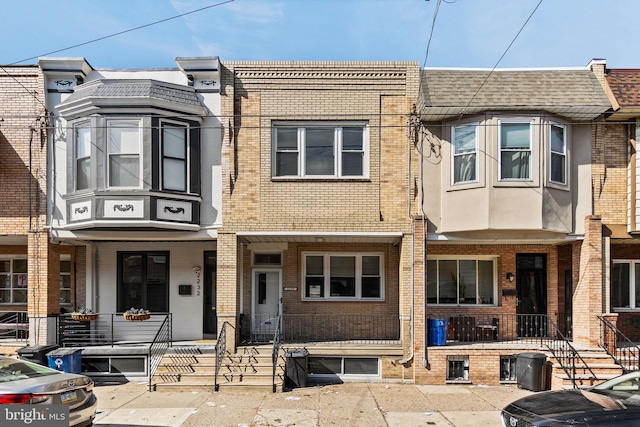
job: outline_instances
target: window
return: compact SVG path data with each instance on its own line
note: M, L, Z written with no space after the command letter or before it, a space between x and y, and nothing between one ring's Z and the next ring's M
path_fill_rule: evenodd
M71 263L69 255L61 255L60 266L60 304L72 304L71 295Z
M453 164L452 168L453 182L455 184L477 181L477 140L478 124L468 124L470 125L454 126L452 129L452 143L453 153L452 160Z
M281 259L282 257L281 253L254 253L254 266L280 266L282 263Z
M551 182L564 185L567 185L567 166L566 143L566 130L565 126L556 124L550 124L550 159L549 178Z
M500 122L499 142L500 160L500 180L530 180L532 167L532 128L531 123L518 123Z
M447 381L469 381L469 357L465 355L451 355L447 357Z
M378 377L380 370L380 362L378 358L350 357L337 357L326 356L322 357L309 357L308 366L309 375L316 376L329 376L334 377L335 375L344 376L373 376Z
M140 123L137 121L110 121L107 126L108 172L108 178L109 186L114 187L140 187L141 183L141 160L140 156L141 144L141 134Z
M305 289L304 294L305 298L348 299L383 299L383 292L382 255L370 253L359 254L333 253L314 254L304 254L304 275Z
M509 355L507 356L500 356L500 381L516 381L516 360L517 360L516 356Z
M131 307L142 308L155 312L168 312L169 255L165 252L118 252L118 311L125 311Z
M494 304L496 284L495 275L495 259L491 258L482 259L451 258L427 259L427 303L432 304L467 304L471 305Z
M27 300L28 279L27 272L27 258L14 258L12 259L0 259L0 304L26 304Z
M164 190L187 192L188 165L187 156L188 150L187 127L164 123L162 125L162 186Z
M273 177L308 177L315 178L338 177L364 177L368 176L367 149L368 130L365 124L350 124L330 125L322 124L305 126L289 125L275 125L273 133Z
M91 158L91 128L83 125L75 128L75 190L84 190L90 188Z
M640 260L636 261L614 261L611 276L611 304L613 308L629 308L633 309L640 308Z

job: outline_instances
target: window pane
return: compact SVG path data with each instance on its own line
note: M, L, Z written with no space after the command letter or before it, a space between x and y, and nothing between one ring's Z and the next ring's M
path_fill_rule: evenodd
M163 155L166 156L182 159L186 159L186 132L184 128L177 128L163 127Z
M342 176L363 176L363 164L364 154L359 152L353 153L348 153L342 152Z
M457 260L441 260L439 263L439 304L453 304L457 303Z
M305 151L305 167L306 175L334 175L334 136L335 132L333 128L310 128L306 130Z
M554 152L564 154L565 152L564 128L559 126L551 126L551 150Z
M109 171L110 181L110 186L120 186L135 187L139 186L140 181L139 164L139 158L136 154L135 156L110 156L110 167Z
M344 358L344 374L359 375L378 375L378 360L373 358Z
M298 132L297 128L276 128L276 140L277 138L276 150L297 150L298 148L297 136Z
M186 191L186 164L184 160L165 158L163 162L163 188L169 190Z
M380 287L381 289L380 282L380 277L362 277L362 289L361 293L363 298L380 298L381 296Z
M306 275L323 275L323 256L306 256Z
M476 172L475 168L476 164L476 153L471 153L473 154L459 155L454 157L454 183L464 182L475 181L476 177Z
M501 153L501 178L506 179L529 179L529 166L530 152L517 152L507 151Z
M460 304L476 304L477 301L476 296L476 260L461 260L459 263L459 288Z
M355 257L332 257L330 259L330 296L348 297L352 297L356 295L355 288Z
M17 259L13 261L13 273L27 273L27 260L25 259Z
M90 157L91 152L91 132L90 128L76 128L76 158Z
M565 183L565 157L562 155L560 155L553 153L551 155L551 178L550 176L551 181L559 183Z
M467 153L476 151L476 125L467 125L465 126L458 126L454 128L454 154Z
M614 263L613 266L611 278L611 302L613 307L630 307L629 300L629 294L630 290L629 285L630 273L629 269L630 267L628 263Z
M435 304L438 302L437 299L438 294L437 291L437 261L433 260L427 260L427 303L431 304Z
M482 261L478 261L478 285L479 303L484 304L493 304L494 286L493 279L494 281L493 261Z
M501 148L505 149L530 149L530 124L521 124L517 123L507 124L503 123L501 126Z
M342 374L341 358L329 357L310 357L308 361L309 374Z
M91 161L89 157L84 159L78 159L77 164L76 189L78 190L85 189L89 188L90 184L90 177Z
M10 265L11 267L11 262L8 260L0 260L0 273L6 273L11 271Z
M313 277L307 276L305 279L305 285L306 297L313 298L320 298L324 297L324 277Z
M380 275L380 256L362 256L362 269L363 275Z
M298 176L298 153L283 153L281 152L276 154L276 176Z
M114 123L109 128L109 153L113 154L124 153L139 153L140 148L139 127L137 123Z

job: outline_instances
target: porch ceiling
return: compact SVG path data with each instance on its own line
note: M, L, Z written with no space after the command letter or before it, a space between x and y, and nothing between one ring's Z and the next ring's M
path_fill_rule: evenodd
M280 243L293 242L297 243L314 242L347 243L378 243L399 244L403 236L403 232L286 232L282 231L264 232L258 232L240 231L236 233L242 242L249 243Z

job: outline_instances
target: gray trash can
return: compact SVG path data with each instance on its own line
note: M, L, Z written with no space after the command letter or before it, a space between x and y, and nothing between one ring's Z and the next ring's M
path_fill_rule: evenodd
M60 347L57 345L37 345L33 346L28 346L18 349L17 353L20 359L36 363L44 366L48 366L48 362L46 354L51 351L58 349Z
M517 354L516 363L516 368L517 386L520 388L532 391L541 391L546 389L546 374L545 370L546 358L546 354L532 352L530 353L523 353Z
M307 383L308 363L308 351L305 349L298 349L294 350L288 351L285 354L286 359L285 370L285 386L289 388L306 387Z

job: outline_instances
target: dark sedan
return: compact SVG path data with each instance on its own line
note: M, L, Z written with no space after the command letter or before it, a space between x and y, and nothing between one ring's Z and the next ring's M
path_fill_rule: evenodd
M33 363L8 357L0 356L0 405L14 404L29 405L67 405L69 409L69 426L86 426L91 425L96 415L97 401L93 391L94 383L90 378L83 375L61 372Z
M504 408L501 415L503 427L550 426L586 426L591 427L598 426L640 426L640 372L632 372L604 382L599 385L586 389L578 389L540 392L515 401Z

